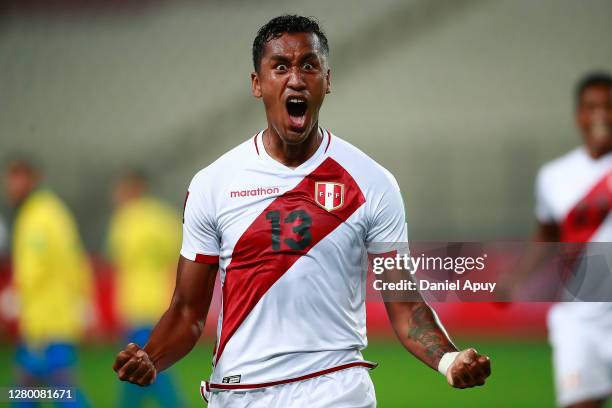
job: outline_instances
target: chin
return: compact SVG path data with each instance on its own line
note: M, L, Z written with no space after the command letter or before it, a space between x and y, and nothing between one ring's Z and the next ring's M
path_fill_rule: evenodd
M308 127L302 130L285 129L284 133L281 137L285 143L290 144L298 144L302 143L306 140L312 129L312 127Z
M612 140L608 139L591 138L588 143L590 147L590 149L592 149L600 154L604 154L608 152L612 151Z

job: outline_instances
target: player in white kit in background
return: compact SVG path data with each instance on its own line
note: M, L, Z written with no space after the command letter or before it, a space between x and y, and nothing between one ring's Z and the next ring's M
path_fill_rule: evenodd
M578 84L575 91L576 123L583 137L583 145L541 167L536 180L536 217L538 225L535 241L551 242L584 243L581 247L586 254L591 246L598 251L609 249L612 241L612 218L610 211L612 204L612 76L601 72L587 75ZM553 354L557 400L559 406L571 408L600 408L612 393L612 303L602 302L564 302L554 305L548 317L549 336L553 349ZM609 291L610 279L610 264L599 270L586 268L585 280L581 284L591 292L604 287ZM534 270L539 261L547 257L551 247L541 246L533 252L524 269L518 272L510 286L515 286ZM580 270L580 265L574 265L573 274Z
M190 352L200 336L212 296L216 274L219 270L223 294L210 380L202 383L201 391L212 407L292 408L305 407L376 407L375 391L367 371L377 365L364 360L360 351L367 346L365 319L365 290L368 253L408 252L407 233L402 197L394 177L365 154L318 124L318 112L330 87L327 39L313 18L285 15L271 20L260 29L253 45L252 94L264 103L268 126L199 172L191 182L185 204L183 238L175 293L171 304L142 350L132 343L118 355L114 367L120 379L143 385L151 384L157 372L168 367ZM404 347L432 368L441 371L453 387L464 388L482 385L490 374L490 360L473 349L457 351L432 311L425 302L386 302L390 321Z

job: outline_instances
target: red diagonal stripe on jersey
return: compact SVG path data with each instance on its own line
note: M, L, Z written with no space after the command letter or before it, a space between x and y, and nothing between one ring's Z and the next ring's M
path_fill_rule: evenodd
M358 185L349 173L332 158L328 158L312 172L308 175L294 188L275 199L253 222L239 239L234 248L231 261L226 270L225 280L223 288L223 321L215 362L219 360L227 343L255 306L270 288L296 261L346 220L365 202L365 198ZM315 182L334 182L344 184L344 204L339 208L329 212L315 202ZM280 228L280 236L272 230L275 219ZM306 217L311 217L311 225L306 229L307 222ZM288 217L293 213L293 219Z
M564 242L589 242L595 233L609 214L612 202L612 171L610 171L595 184L591 189L568 213L561 226L561 240Z
M565 268L562 272L561 277L562 281L569 281L572 277L577 263L586 245L592 238L603 222L609 214L612 203L612 171L610 171L595 184L589 191L568 213L560 227L561 233L561 241L578 243L578 245L567 246L563 247L563 264Z

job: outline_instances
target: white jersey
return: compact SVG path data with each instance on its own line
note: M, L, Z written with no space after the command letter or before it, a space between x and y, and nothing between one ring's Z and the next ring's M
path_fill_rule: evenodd
M536 218L542 223L554 223L560 226L561 241L578 243L601 242L612 242L612 214L610 210L612 205L612 152L596 160L591 158L584 147L579 147L542 167L536 181ZM572 313L585 317L593 317L601 322L602 318L612 322L612 303L583 302L585 303L563 303L555 306L554 312ZM599 269L602 276L596 276L591 267L584 277L589 278L581 282L583 291L603 290L604 286L609 285L609 267ZM584 251L589 251L588 245Z
M269 156L263 145L261 132L232 150L198 173L191 182L185 207L182 256L195 262L218 263L222 288L222 310L219 317L212 375L208 386L211 391L256 388L296 381L354 366L373 368L374 364L364 361L360 351L366 347L365 306L367 254L407 250L407 230L403 203L398 185L391 174L358 149L321 128L323 139L317 151L298 168L288 168Z

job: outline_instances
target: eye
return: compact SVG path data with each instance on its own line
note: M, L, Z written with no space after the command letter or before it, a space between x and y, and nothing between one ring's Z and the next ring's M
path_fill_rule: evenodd
M313 70L314 68L313 64L309 63L304 63L303 68L306 70Z
M277 70L282 71L286 71L288 69L286 64L285 64L280 63L275 66L276 71Z

